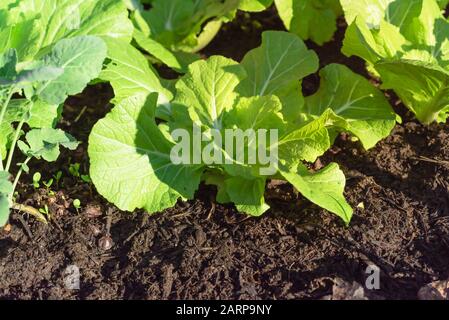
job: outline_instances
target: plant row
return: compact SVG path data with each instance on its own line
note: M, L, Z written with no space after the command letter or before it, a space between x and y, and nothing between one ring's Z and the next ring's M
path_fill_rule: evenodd
M445 122L449 111L449 25L441 9L448 1L424 0L296 0L126 0L4 0L0 5L0 225L7 224L10 209L24 209L15 200L15 191L22 173L31 171L28 165L33 158L56 161L62 147L74 150L79 144L74 137L57 128L64 102L68 96L80 93L91 82L109 82L114 89L113 110L95 125L89 137L90 176L99 193L122 210L132 211L139 207L153 214L173 206L180 199L192 199L201 182L218 187L217 203L233 203L243 213L258 216L270 209L264 199L265 183L272 178L288 181L308 200L350 222L353 210L344 198L345 176L337 164L333 163L318 171L310 170L308 164L313 163L329 149L340 132L349 132L367 150L389 135L399 118L393 111L383 93L366 79L340 64L330 64L319 70L319 59L315 52L308 49L303 40L310 39L320 44L330 40L336 29L337 18L343 14L348 25L342 51L347 56L358 56L366 61L369 72L380 79L383 89L392 89L422 123ZM263 33L261 46L252 50L239 62L220 56L213 56L204 61L197 53L213 39L224 22L232 20L238 10L262 11L274 3L281 18L289 32L269 31ZM249 146L244 152L244 158L252 151L261 154L275 152L275 166L269 174L260 174L265 164L259 160L248 163L222 147L214 138L230 129L276 131L277 140L248 138ZM200 128L202 138L198 148L207 150L208 158L192 163L173 161L172 150L180 138L178 131L188 132L188 140L195 136L195 128ZM321 85L315 95L303 96L302 79L319 71ZM177 80L162 79L152 65L163 63L181 75ZM214 158L225 158L225 163L214 162Z

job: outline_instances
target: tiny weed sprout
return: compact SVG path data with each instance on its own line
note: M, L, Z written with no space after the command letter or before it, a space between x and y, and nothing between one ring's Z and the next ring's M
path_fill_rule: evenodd
M218 187L217 202L222 203L234 203L239 211L258 217L269 209L264 199L265 185L269 179L283 179L289 181L310 201L336 214L349 224L353 211L343 196L345 178L337 164L333 163L318 172L310 171L304 163L314 161L331 147L336 132L346 131L357 137L365 148L371 148L381 139L388 136L394 125L396 117L382 93L363 78L341 65L333 64L321 69L321 87L313 96L304 97L301 93L301 80L318 70L318 58L296 35L284 32L270 31L264 33L261 47L251 50L240 63L220 56L213 56L205 61L197 61L189 65L187 73L175 83L175 89L168 92L140 53L130 46L121 48L126 55L110 56L111 61L101 76L103 80L110 81L115 91L114 109L95 125L89 139L90 172L93 183L102 195L121 209L131 211L137 208L143 208L152 213L174 206L178 199L192 199L201 181ZM271 132L276 132L276 139L271 139ZM229 144L233 143L234 148L224 148Z
M74 207L77 211L78 212L81 207L81 201L78 199L74 199L73 201L73 205Z
M93 182L92 181L89 175L81 175L80 177L82 181L89 184Z
M55 175L53 175L54 180L55 178L56 186L59 187L61 178L62 178L63 173L62 171L58 171Z
M111 0L99 1L95 0L77 1L46 1L25 0L21 1L8 1L0 3L0 82L0 226L7 224L10 208L22 208L19 204L14 203L13 195L23 172L29 172L28 165L32 159L42 159L49 162L57 161L61 147L73 150L77 148L78 142L69 134L55 127L60 117L62 106L67 97L82 92L89 82L97 78L101 70L108 51L107 43L115 41L131 41L133 29L124 4L120 1ZM18 164L19 170L13 175L16 148L21 151L25 160ZM48 189L52 184L53 180L45 182Z
M72 176L76 178L80 178L81 174L80 173L80 163L74 163L69 165L69 172Z
M394 90L401 100L416 116L418 120L425 124L429 124L433 122L445 122L448 116L449 104L449 23L443 14L441 8L447 5L447 1L423 0L411 1L407 0L385 1L381 2L375 0L365 1L362 7L357 1L347 0L341 0L347 21L349 25L344 42L343 53L349 56L356 55L367 61L370 70L381 78L383 88Z
M39 209L39 212L46 216L48 221L50 218L50 214L49 210L48 205L44 205L44 207Z
M81 179L83 182L87 183L91 183L92 181L89 175L83 174L81 174L80 168L81 164L79 163L74 163L69 165L69 172L73 177Z
M43 181L43 183L47 189L51 188L51 187L53 184L54 180L52 179L51 179L47 181Z
M41 176L40 172L36 172L33 176L33 185L35 189L38 189L40 186L39 181L40 183L41 177Z

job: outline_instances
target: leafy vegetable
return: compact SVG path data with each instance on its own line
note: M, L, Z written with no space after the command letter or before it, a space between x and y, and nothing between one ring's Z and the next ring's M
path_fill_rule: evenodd
M366 60L379 76L383 82L383 88L394 90L405 104L416 116L420 121L426 124L436 121L445 123L449 109L448 91L449 75L449 23L444 17L438 4L435 0L424 0L408 1L404 0L384 1L365 0L361 2L342 0L346 18L350 24L345 37L343 51L347 56L356 55Z
M61 146L73 150L78 144L73 137L60 130L54 128L61 114L61 107L68 96L80 93L88 83L97 77L102 69L107 52L112 55L115 48L106 46L114 42L127 43L131 41L133 28L125 6L121 1L109 0L100 1L96 0L79 1L75 0L48 1L43 0L9 0L0 4L0 166L2 185L9 185L9 179L13 163L13 156L17 145L27 158L21 164L9 191L2 190L0 194L1 210L0 226L7 222L10 206L14 207L13 194L22 173L29 170L27 163L33 158L42 158L48 161L56 161ZM26 123L30 129L26 134L26 143L20 140Z
M115 108L95 125L89 139L90 173L94 184L103 196L123 210L143 208L152 213L171 207L180 199L192 199L201 181L218 187L217 201L221 203L234 203L239 211L256 216L263 214L269 208L264 199L265 184L268 179L279 178L289 181L309 200L336 214L349 224L353 211L343 196L345 178L337 164L332 164L318 172L309 171L303 162L313 162L331 146L335 131L348 131L357 136L368 149L389 133L395 124L395 116L382 94L366 80L340 65L332 65L322 69L322 87L314 96L303 98L301 91L301 79L318 70L318 58L297 36L283 32L264 32L262 46L248 53L240 64L224 57L214 56L205 61L191 63L187 73L176 82L170 108L166 109L157 95L164 91L154 85L144 89L129 85L128 79L138 79L133 68L114 73L113 85L116 92L127 92L115 98ZM218 137L225 137L229 129L245 132L270 132L269 136L255 139L248 135L243 152L225 148ZM155 74L142 60L139 79L155 79ZM253 151L268 153L269 160L258 158L253 162L247 161ZM188 156L178 155L177 147L180 140L188 143ZM164 121L160 122L160 109L164 109ZM133 60L138 61L138 52L133 52Z
M337 18L342 14L339 0L316 0L312 1L306 0L274 0L279 14L286 28L291 32L296 34L305 40L310 39L319 45L321 45L331 40L337 28Z
M132 19L136 27L134 38L139 47L153 56L153 57L179 72L185 73L188 65L200 57L194 53L206 47L219 31L223 23L233 18L241 0L151 0L151 9L145 10L142 5L136 4L127 5L133 10Z

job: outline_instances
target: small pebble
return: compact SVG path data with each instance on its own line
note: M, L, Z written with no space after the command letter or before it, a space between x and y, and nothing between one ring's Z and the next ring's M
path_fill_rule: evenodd
M90 228L93 235L96 236L100 235L101 231L99 227L95 225L90 225Z
M99 246L101 250L106 251L111 249L113 245L113 241L111 237L108 235L101 237L98 243Z
M96 205L88 204L84 212L85 215L89 218L96 218L102 216L102 210L100 205Z

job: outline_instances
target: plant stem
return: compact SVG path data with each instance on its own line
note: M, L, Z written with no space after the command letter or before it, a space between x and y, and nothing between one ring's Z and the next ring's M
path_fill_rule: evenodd
M33 207L20 204L14 203L11 208L15 210L21 211L29 214L33 216L39 221L45 224L49 223L48 222L44 215L40 213L37 209Z
M12 141L9 152L7 162L5 168L6 171L10 171L9 170L11 166L14 153L16 145L20 136L21 132L21 130L24 124L29 113L30 113L33 106L33 102L29 101L28 100L26 107L29 106L29 110L25 111L23 115L21 120L16 129L13 141Z
M14 91L12 87L11 87L8 93L7 97L5 101L2 105L0 112L0 125L1 125L4 119L8 105L12 97ZM0 170L3 171L4 169L2 157L0 154Z
M18 184L20 178L23 172L23 165L27 165L32 158L33 157L27 157L23 164L20 168L16 175L15 179L13 183L13 190L11 194L10 195L10 203L12 203L13 196L16 188Z
M6 171L9 171L12 161L15 147L20 136L21 130L25 122L25 116L24 116L18 125L9 151L8 158L6 164L6 168L5 166Z

